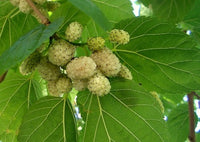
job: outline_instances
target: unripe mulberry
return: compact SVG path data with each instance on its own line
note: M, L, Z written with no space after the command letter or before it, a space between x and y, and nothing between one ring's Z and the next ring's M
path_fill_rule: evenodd
M88 80L86 79L84 80L75 80L71 81L73 82L73 87L78 91L82 91L86 89L88 85Z
M128 68L126 66L122 65L121 64L121 68L119 74L120 77L130 80L132 80L132 74Z
M75 41L76 40L81 37L82 32L83 28L81 24L77 22L73 22L71 23L70 23L66 30L65 35L66 33L66 39L70 41L71 42Z
M48 81L47 86L48 91L50 95L54 96L59 97L60 93L61 94L58 90L56 86L56 82L58 81L55 80L53 81Z
M19 6L19 10L24 13L27 14L31 12L32 10L30 6L29 5L26 0L20 0Z
M91 50L99 50L103 49L105 44L105 40L101 37L97 37L95 38L90 38L87 43L88 43L88 48Z
M73 57L74 57L75 50L75 46L73 46L73 45L69 43L64 40L58 40L54 42L50 47L48 53L48 57L50 62L54 64L59 66L63 66L67 64L72 58Z
M72 80L85 79L89 78L94 75L96 69L96 65L94 61L89 57L83 56L84 57L80 57L73 60L66 66L66 70L68 77L72 79Z
M95 62L97 66L98 69L105 75L109 77L117 76L118 72L119 73L121 66L121 64L119 60L116 55L112 53L113 52L106 48L105 49L94 52L91 56L91 57Z
M43 4L48 0L32 0L35 2L39 4Z
M108 94L110 92L111 86L109 81L105 76L101 75L97 75L99 74L96 75L89 79L88 86L89 91L93 94L97 95L98 96L102 96Z
M116 29L112 30L109 34L109 40L112 42L120 44L127 44L128 43L130 38L129 33L123 30Z
M19 68L20 72L22 75L26 75L34 71L39 63L40 61L40 55L38 51L33 52L28 58L27 58L23 61Z
M71 91L72 87L72 83L70 79L66 77L60 77L56 83L56 86L59 92L62 93L67 93Z
M20 0L10 0L11 4L14 6L19 6Z
M37 67L38 71L43 79L48 80L48 81L51 80L57 80L61 74L60 69L58 66L54 65L53 64L49 62L47 58L45 58L41 59L41 60Z
M160 99L158 94L156 93L158 92L153 91L149 93L156 99L156 100L160 107L162 113L164 113L164 107L162 101Z

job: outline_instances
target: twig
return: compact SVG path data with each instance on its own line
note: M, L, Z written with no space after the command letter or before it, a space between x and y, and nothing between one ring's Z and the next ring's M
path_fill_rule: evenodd
M200 99L200 95L199 95L195 93L194 96L196 96L199 101Z
M0 83L3 82L6 76L8 71L7 71L1 76L0 77Z
M188 137L190 141L191 142L195 142L195 126L194 111L194 104L193 100L194 98L195 92L192 92L187 95L188 99L188 103L189 115L189 120L190 130L189 137Z
M50 23L49 19L43 15L40 11L39 9L38 11L38 9L32 1L33 0L26 0L30 7L31 7L41 20L42 22L42 24L47 25L51 24Z

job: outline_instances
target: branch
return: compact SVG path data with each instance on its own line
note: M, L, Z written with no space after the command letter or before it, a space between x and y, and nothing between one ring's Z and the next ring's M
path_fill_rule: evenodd
M189 115L189 119L190 129L189 138L190 142L195 142L195 125L194 110L194 104L193 100L194 98L195 92L192 92L187 95L188 99L188 103Z
M7 71L1 76L0 77L0 83L3 82L6 76L8 71Z
M38 9L32 1L33 0L26 0L30 7L31 7L41 20L42 22L42 24L47 25L51 24L50 23L49 19L43 15L40 11L39 9L38 11Z

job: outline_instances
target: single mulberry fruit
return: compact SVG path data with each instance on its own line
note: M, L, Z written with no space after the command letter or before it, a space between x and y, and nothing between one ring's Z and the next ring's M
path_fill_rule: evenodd
M88 85L88 80L86 79L82 79L84 80L74 80L72 81L73 85L74 88L78 91L82 91L86 89Z
M20 72L22 75L26 75L34 71L39 63L40 61L40 57L41 57L38 51L33 52L28 58L27 58L23 61L19 68Z
M81 24L77 22L74 22L70 23L65 32L66 36L66 39L70 41L71 42L72 42L76 40L81 37L82 32L83 28Z
M43 79L48 80L48 81L51 80L57 80L61 74L60 69L58 66L54 65L48 61L48 59L44 57L44 59L43 57L37 67L38 71Z
M164 107L162 101L160 99L158 94L156 93L158 92L153 91L149 93L156 99L156 100L160 107L162 113L164 113Z
M87 43L88 43L88 48L91 50L99 50L103 49L105 44L105 40L101 37L97 37L95 38L90 38Z
M67 64L72 58L73 57L74 57L75 50L75 46L73 46L73 45L69 43L64 40L58 40L54 42L50 47L48 53L48 57L50 62L54 64L59 66L63 66Z
M58 81L55 80L53 81L48 81L47 86L48 91L50 95L54 96L59 97L60 93L61 94L58 90L56 86L56 82Z
M94 75L96 69L96 65L94 61L89 57L83 56L84 57L80 57L73 60L68 64L67 63L66 70L68 77L72 79L72 80L85 79L89 78Z
M132 80L132 74L128 68L126 66L122 65L121 64L121 68L119 74L120 77L130 80Z
M14 6L19 6L20 0L10 0L11 4Z
M20 0L19 6L19 10L24 13L27 14L31 12L32 10L30 6L29 5L26 0Z
M120 44L127 44L128 43L130 38L129 33L123 30L116 29L112 30L109 34L109 40L112 42Z
M56 86L59 92L62 93L67 93L71 91L72 87L72 83L70 79L64 76L65 77L60 77L56 83Z
M119 73L121 66L121 64L119 60L116 55L112 53L113 52L106 48L105 49L94 52L91 56L91 57L95 62L97 66L97 67L102 73L108 77L118 76L116 75Z
M97 95L98 96L103 96L109 93L111 88L110 82L109 81L105 76L97 74L98 75L96 75L89 79L88 86L89 91L93 94Z

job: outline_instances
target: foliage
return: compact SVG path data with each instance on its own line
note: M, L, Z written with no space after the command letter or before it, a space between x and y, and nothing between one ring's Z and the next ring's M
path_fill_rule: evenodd
M50 25L42 25L38 19L33 13L25 14L21 12L17 6L13 6L8 0L0 0L0 75L7 71L9 71L4 81L0 83L0 142L33 142L37 141L50 142L121 142L148 142L153 140L155 142L185 142L188 137L189 129L189 123L188 106L187 101L183 101L183 96L193 91L198 93L200 89L200 25L199 8L200 0L138 0L136 4L145 6L145 11L152 11L152 14L147 13L142 16L136 17L133 12L131 1L127 0L51 0L42 4L38 4L36 0L32 0L38 10L45 9L51 3L47 16L50 21ZM52 42L58 39L65 39L68 43L65 36L65 30L71 22L79 22L83 27L83 31L81 37L77 40L69 42L78 48L76 48L75 57L88 56L93 52L88 49L87 42L89 38L96 37L102 37L103 43L107 47L119 58L120 62L130 70L134 80L129 80L118 77L108 77L111 87L110 92L104 96L99 96L92 94L87 88L83 91L78 91L74 89L69 93L63 94L59 97L51 96L48 92L46 87L48 83L39 75L37 70L28 75L22 76L19 71L20 64L35 51L40 52L42 57L46 56ZM109 32L113 29L118 29L123 30L129 33L130 37L128 44L121 45L116 43L109 42ZM64 73L65 67L59 67ZM196 115L195 124L199 121ZM199 141L199 133L196 133Z

